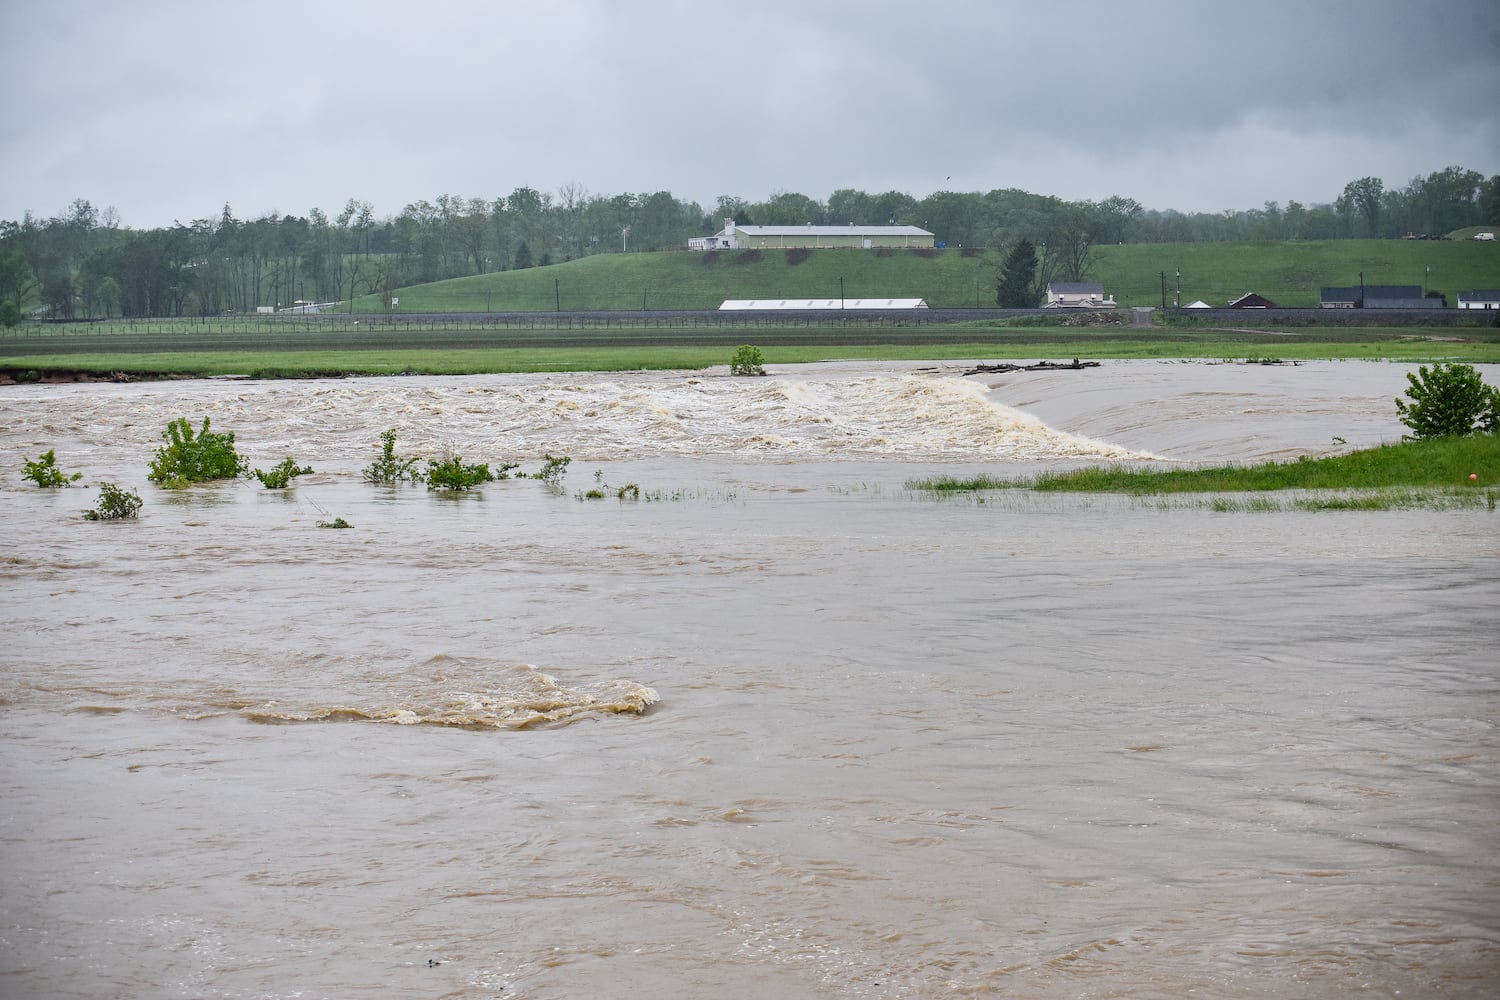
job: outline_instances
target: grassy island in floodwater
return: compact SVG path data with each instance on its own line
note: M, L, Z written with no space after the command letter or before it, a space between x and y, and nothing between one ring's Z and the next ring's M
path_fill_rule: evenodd
M1314 491L1366 491L1363 497L1324 497L1295 504L1304 507L1340 507L1445 506L1457 503L1495 505L1500 455L1500 434L1477 434L1468 436L1408 441L1321 458L1304 457L1296 461L1165 469L1117 464L1046 473L1022 479L981 476L963 478L939 477L908 482L908 488L943 493L961 493L1020 488L1041 491L1114 493L1135 496L1202 493L1229 494L1289 490Z

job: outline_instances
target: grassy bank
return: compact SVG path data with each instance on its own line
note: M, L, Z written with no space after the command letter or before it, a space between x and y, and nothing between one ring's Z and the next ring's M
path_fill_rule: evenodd
M1123 465L1097 466L1063 472L1050 472L1019 480L983 476L964 478L943 477L909 482L907 488L945 493L960 493L996 489L1024 488L1040 491L1115 493L1137 496L1189 493L1243 493L1279 490L1389 490L1488 491L1500 482L1500 433L1404 442L1319 459L1196 468L1157 469Z
M1388 359L1409 362L1500 363L1500 328L1303 326L1287 329L1253 324L1237 329L1189 326L1140 328L1114 323L1096 326L1026 325L1015 318L918 324L848 320L768 320L751 325L717 326L702 317L636 323L616 317L491 318L448 316L388 323L338 316L131 321L50 326L0 336L0 378L21 381L64 377L261 375L464 374L503 372L696 369L726 364L738 345L761 346L770 365L843 359L958 361L1200 358L1234 360Z
M201 378L242 375L260 378L332 377L407 374L440 375L582 371L695 370L727 365L734 348L728 344L721 348L626 348L331 351L255 351L82 354L0 357L0 381L181 378ZM1414 342L1345 345L1291 344L1260 345L1207 339L1200 342L1142 343L1107 340L1088 341L1039 339L1020 343L973 343L910 345L818 345L766 347L762 350L768 367L839 360L933 361L967 365L988 362L1087 359L1201 359L1289 363L1301 360L1386 360L1407 362L1460 361L1475 363L1500 361L1500 350L1465 349Z

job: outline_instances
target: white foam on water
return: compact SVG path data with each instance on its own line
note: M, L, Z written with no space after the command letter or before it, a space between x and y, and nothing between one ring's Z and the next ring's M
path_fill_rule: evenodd
M293 454L303 462L374 458L382 430L397 428L399 453L430 455L446 450L476 460L531 459L550 452L592 462L658 456L836 460L875 457L924 460L1037 461L1068 459L1126 460L1148 455L1049 428L1035 418L987 398L983 387L953 376L883 373L841 377L785 377L754 379L685 376L682 372L622 375L504 376L231 384L217 382L144 386L58 386L31 393L0 396L0 423L45 426L50 447L61 437L98 449L126 449L149 457L168 421L184 415L196 426L208 415L217 431L234 431L242 454L257 463Z

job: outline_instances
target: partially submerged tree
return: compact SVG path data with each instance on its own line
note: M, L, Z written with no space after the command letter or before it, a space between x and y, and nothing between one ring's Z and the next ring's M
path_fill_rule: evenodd
M134 491L122 489L112 482L101 482L99 495L94 509L85 509L82 513L84 518L91 521L131 519L136 519L144 501Z
M380 433L382 445L381 457L363 470L363 477L366 482L381 484L399 483L404 481L417 482L422 481L422 472L416 468L419 459L415 457L398 457L395 453L396 430L392 428Z
M1500 430L1500 390L1485 384L1476 369L1467 364L1437 364L1432 366L1421 366L1418 371L1407 375L1409 385L1405 394L1412 402L1408 403L1399 398L1395 400L1402 423L1414 431L1407 438L1426 439Z
M253 469L253 475L267 489L286 489L295 477L313 473L312 466L299 466L293 456L287 456L281 463L269 470Z
M210 418L204 417L201 429L196 433L184 417L171 422L161 435L166 444L157 449L150 466L149 479L168 489L179 489L193 483L211 480L236 478L245 471L246 465L234 448L234 432L220 433L210 431Z
M56 466L55 449L50 449L35 460L25 459L23 476L32 480L40 487L45 488L65 487L82 478L83 473L66 474Z
M752 345L741 345L733 356L730 362L730 375L747 376L765 375L763 354L759 348Z

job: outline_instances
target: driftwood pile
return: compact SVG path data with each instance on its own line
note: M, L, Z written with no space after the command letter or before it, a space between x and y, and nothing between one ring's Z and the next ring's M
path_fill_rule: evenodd
M1010 363L1003 363L992 365L980 365L964 372L965 376L969 375L1026 371L1040 371L1079 370L1085 368L1099 367L1101 363L1096 361L1084 362L1074 358L1071 363L1057 363L1045 361L1030 365L1021 365Z

